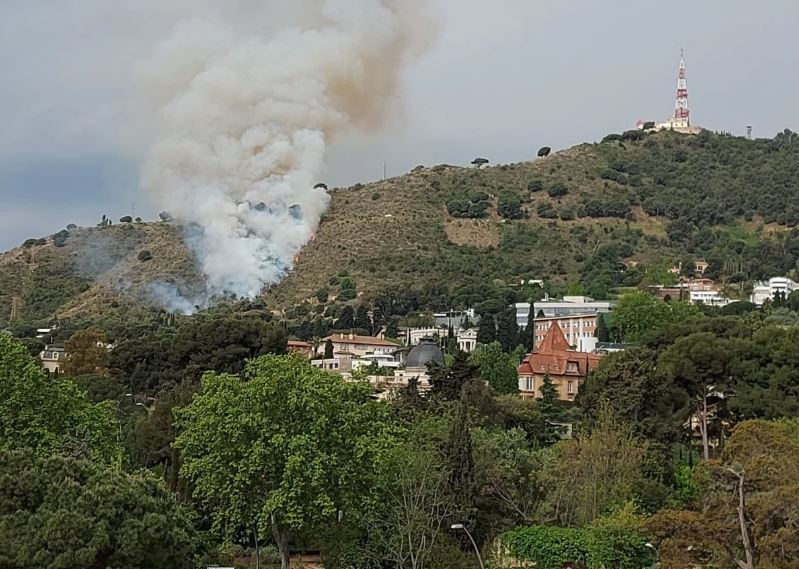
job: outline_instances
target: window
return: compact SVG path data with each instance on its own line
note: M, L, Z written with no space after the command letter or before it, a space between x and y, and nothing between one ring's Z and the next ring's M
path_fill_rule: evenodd
M579 370L578 364L575 362L568 362L567 365L567 372L578 372Z
M527 391L533 391L534 384L533 382L533 378L531 377L527 377L525 378L524 379L524 390Z
M567 393L569 394L573 394L574 392L574 388L573 386L574 382L572 381L568 381L567 388Z

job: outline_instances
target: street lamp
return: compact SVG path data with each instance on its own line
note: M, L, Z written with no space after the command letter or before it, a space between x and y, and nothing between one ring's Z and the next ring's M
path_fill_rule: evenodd
M470 533L463 523L451 524L451 529L456 530L462 530L466 533L473 545L480 565L481 569L485 569L481 555L475 541Z

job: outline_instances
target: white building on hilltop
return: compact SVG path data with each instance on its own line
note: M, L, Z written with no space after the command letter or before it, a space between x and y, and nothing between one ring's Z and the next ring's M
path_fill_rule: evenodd
M773 300L776 294L784 295L787 298L791 293L799 288L799 284L786 277L774 277L769 280L755 283L750 300L753 304L760 306L767 300Z
M564 296L562 300L553 300L547 295L544 299L533 304L527 303L515 303L517 326L526 328L530 319L533 319L542 312L544 317L556 317L593 315L612 311L616 305L616 301L599 301L587 296Z

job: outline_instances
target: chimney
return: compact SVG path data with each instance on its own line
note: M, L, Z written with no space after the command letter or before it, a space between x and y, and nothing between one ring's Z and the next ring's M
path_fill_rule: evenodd
M344 332L340 333L340 339L342 339L343 341L344 337L344 333L342 333Z
M354 339L354 335L351 331L348 336L349 339L352 340Z

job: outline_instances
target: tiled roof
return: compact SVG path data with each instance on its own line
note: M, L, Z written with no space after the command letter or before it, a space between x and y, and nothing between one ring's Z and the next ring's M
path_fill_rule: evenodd
M521 375L546 374L565 376L585 377L589 371L596 367L601 359L599 355L571 350L570 346L558 324L554 322L547 332L544 338L535 351L527 355L518 367L517 371Z
M345 334L334 334L324 338L323 342L329 340L335 343L343 343L369 345L399 347L394 343L381 338L370 336L353 335Z

